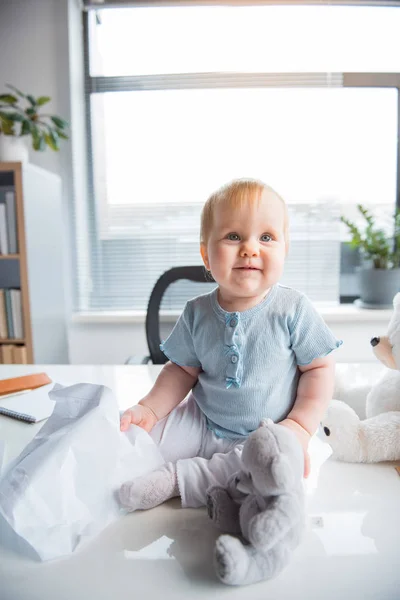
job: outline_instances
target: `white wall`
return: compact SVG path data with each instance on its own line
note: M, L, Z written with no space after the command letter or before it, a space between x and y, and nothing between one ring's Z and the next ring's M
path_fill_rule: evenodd
M47 149L43 152L36 152L30 149L30 162L60 176L62 180L63 190L63 220L65 224L64 237L61 241L63 246L65 287L66 293L66 320L69 325L72 308L74 268L72 223L73 213L73 196L78 183L84 194L86 187L80 183L85 180L84 165L84 131L82 125L82 115L84 111L82 52L79 0L0 0L0 92L6 91L5 84L10 83L25 92L35 96L48 95L53 100L47 105L49 113L58 115L68 120L71 124L71 140L63 143L59 153ZM73 162L78 163L76 168L77 176L73 177ZM76 50L70 53L70 45ZM77 146L79 155L75 156ZM44 225L51 227L51 222Z
M123 364L129 356L136 356L139 360L148 354L144 323L114 322L103 323L89 322L87 323L72 323L70 329L70 362L74 364ZM174 323L162 324L161 335L165 340Z
M0 0L0 88L2 92L6 83L10 83L23 91L35 96L48 95L53 99L48 106L54 113L69 117L68 83L64 73L68 71L67 38L67 12L68 2L61 0ZM58 174L62 173L66 166L67 158L66 153L55 153L51 151L37 152L32 151L30 155L31 162Z

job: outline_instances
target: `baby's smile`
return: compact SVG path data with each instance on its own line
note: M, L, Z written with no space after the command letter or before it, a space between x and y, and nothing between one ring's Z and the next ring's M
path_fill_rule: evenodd
M247 271L261 271L261 268L253 266L242 266L240 267L234 267L234 270Z

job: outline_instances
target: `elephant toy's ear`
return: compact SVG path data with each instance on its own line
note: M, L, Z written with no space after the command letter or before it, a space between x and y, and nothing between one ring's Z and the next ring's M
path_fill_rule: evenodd
M264 418L260 423L260 427L266 427L272 424L273 424L273 420L269 418Z
M271 466L271 474L274 482L278 489L286 490L290 488L294 485L294 476L293 469L289 461L287 456L281 454L273 459Z

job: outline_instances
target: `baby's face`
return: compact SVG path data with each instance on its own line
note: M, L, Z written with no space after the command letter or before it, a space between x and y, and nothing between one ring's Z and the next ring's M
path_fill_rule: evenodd
M284 232L285 222L285 211L282 201L272 192L264 191L259 203L251 203L235 210L228 206L218 206L213 215L213 226L206 246L202 246L202 254L205 265L219 285L221 299L228 303L238 301L238 307L232 310L241 310L240 306L243 305L242 311L259 302L273 285L279 281L283 271L286 252L286 244Z

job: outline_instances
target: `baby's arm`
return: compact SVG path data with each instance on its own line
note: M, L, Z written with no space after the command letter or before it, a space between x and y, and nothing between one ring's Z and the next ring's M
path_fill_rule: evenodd
M127 430L131 424L135 424L141 427L147 431L151 430L157 421L168 415L186 396L196 383L201 368L193 367L183 367L171 362L167 362L161 371L152 389L137 405L133 406L124 412L121 418L120 425L121 431Z
M304 476L307 477L310 469L307 449L310 438L316 431L321 420L333 395L335 362L331 355L325 357L316 359L306 366L298 366L301 373L298 385L296 400L292 409L285 420L280 423L293 430L297 436L304 450L305 456L305 463Z

